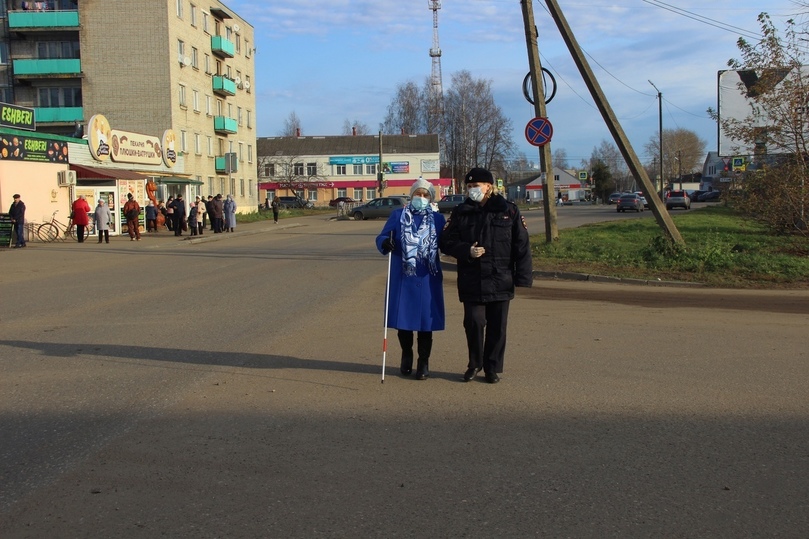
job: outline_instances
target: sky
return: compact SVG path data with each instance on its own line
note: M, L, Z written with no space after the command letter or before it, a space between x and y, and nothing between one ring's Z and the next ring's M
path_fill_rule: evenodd
M427 0L226 0L226 5L255 27L256 122L259 137L279 136L292 111L300 118L303 136L341 135L345 121L365 123L371 133L376 134L399 85L411 81L421 86L432 72L433 13ZM800 11L793 0L692 0L663 3L659 0L561 0L558 4L630 142L643 163L653 159L643 148L658 133L659 113L656 86L663 95L663 129L685 128L696 132L710 152L717 147L717 128L705 110L717 107L717 73L740 54L736 44L740 35L759 35L758 14L767 11L779 29ZM442 0L437 14L444 91L451 87L452 74L466 69L475 78L488 80L496 103L511 122L517 150L536 163L540 150L525 140L525 126L536 114L522 94L522 82L529 68L521 4L519 0ZM552 72L558 84L556 95L547 106L547 116L553 127L552 151L562 148L567 153L569 168L576 168L603 141L613 141L543 0L535 0L532 5L539 36L538 47L543 67Z

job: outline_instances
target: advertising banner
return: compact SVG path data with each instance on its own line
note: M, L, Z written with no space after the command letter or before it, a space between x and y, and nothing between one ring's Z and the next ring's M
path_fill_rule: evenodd
M23 130L36 131L36 124L33 109L4 103L0 103L0 125Z
M9 160L60 163L68 163L68 149L67 142L59 141L52 141L36 137L10 135L4 134L0 143L0 159Z

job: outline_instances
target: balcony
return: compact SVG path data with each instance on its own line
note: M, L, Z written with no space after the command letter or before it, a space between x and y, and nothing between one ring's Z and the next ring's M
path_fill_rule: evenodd
M221 36L211 36L211 49L213 54L223 58L233 58L235 54L235 46L233 42Z
M18 31L23 30L34 30L79 29L79 16L78 11L10 11L8 14L8 21L9 29Z
M51 77L60 78L81 76L81 59L19 59L13 61L14 76L30 78L35 77Z
M212 88L214 93L221 96L232 96L236 94L236 86L235 82L222 76L213 76L212 81Z
M227 164L226 157L223 156L219 157L215 157L215 170L217 173L226 174L227 172Z
M83 121L83 107L34 107L35 115L36 124L49 123L74 123Z
M237 133L238 127L237 120L223 116L214 116L214 131L221 134L233 134Z

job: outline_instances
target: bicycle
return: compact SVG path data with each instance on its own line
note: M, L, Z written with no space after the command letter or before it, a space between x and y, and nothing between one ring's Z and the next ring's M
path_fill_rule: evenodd
M76 234L76 226L71 218L66 225L55 218L59 210L53 212L51 222L41 224L36 230L37 237L44 242L52 242L57 240L64 241L69 237L75 240L79 240ZM84 240L95 234L95 224L91 221L85 228Z

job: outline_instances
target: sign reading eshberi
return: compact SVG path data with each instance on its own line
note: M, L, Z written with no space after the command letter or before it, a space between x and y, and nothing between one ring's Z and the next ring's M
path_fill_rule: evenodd
M36 125L34 113L34 109L22 107L4 103L0 103L0 125L17 129L35 131Z

